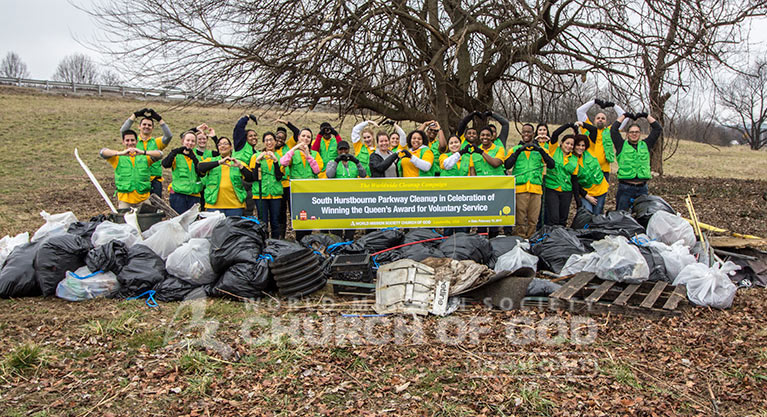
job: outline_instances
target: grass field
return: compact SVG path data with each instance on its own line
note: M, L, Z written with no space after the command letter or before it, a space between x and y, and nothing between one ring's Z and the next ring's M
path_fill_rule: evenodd
M581 316L565 312L487 310L475 304L444 319L403 317L400 324L368 318L345 318L342 313L371 313L369 305L358 309L326 293L293 304L267 298L257 303L210 299L197 304L165 303L151 309L142 302L99 299L73 304L53 297L0 300L0 399L2 416L83 416L163 415L206 416L270 415L468 415L665 416L686 415L767 416L767 336L763 316L767 306L763 289L740 290L732 308L726 312L690 307L680 317L658 319L617 315ZM226 136L243 109L193 107L174 110L169 103L109 98L67 97L0 87L0 235L36 230L43 223L37 212L73 210L81 220L106 211L106 207L71 154L75 146L108 191L114 190L112 169L96 155L101 147L121 148L117 133L124 119L137 108L152 107L161 113L176 134L205 120ZM747 233L767 234L767 219L762 198L767 170L763 153L682 142L676 156L666 162L667 177L654 179L651 189L682 211L684 195L694 193L701 220ZM336 122L335 115L311 113L293 116L294 123L317 128L321 121ZM301 321L301 341L279 336L278 328L290 333L291 320ZM339 132L347 138L355 120L346 120ZM327 323L331 332L321 341L305 335L323 332ZM396 332L401 329L421 328L423 333ZM265 123L257 131L276 127Z

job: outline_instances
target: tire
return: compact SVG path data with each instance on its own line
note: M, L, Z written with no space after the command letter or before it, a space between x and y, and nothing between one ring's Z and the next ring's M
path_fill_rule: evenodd
M299 290L294 291L296 292L280 292L280 296L291 298L297 298L305 296L317 291L323 288L326 284L326 279L322 278L318 281L317 285L309 287L305 289Z
M274 278L278 287L289 287L296 284L296 283L315 278L321 273L321 269L319 263L315 263L313 264L309 264L305 267L299 270L283 275L275 275Z

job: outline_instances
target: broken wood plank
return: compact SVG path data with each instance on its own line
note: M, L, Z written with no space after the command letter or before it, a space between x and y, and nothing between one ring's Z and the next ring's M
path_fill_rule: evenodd
M665 310L675 310L680 302L686 299L686 285L678 285L674 287L674 290L665 303L662 308Z
M639 307L648 308L652 308L655 303L662 293L663 289L667 287L667 283L662 281L657 281L650 292L642 302Z
M639 284L629 284L626 288L621 295L612 303L619 306L625 306L627 302L640 286Z
M614 281L605 281L600 284L601 285L584 300L588 303L593 303L597 301L606 294L615 283Z
M568 300L586 285L595 275L594 273L585 272L581 272L549 296L552 298L556 298L564 300Z

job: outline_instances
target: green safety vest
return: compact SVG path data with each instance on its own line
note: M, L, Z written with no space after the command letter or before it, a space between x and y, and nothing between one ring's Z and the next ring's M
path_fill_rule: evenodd
M444 169L440 168L441 176L469 176L469 171L471 158L471 154L465 154L460 157L459 162L451 169ZM447 157L450 157L455 153L451 152L446 153Z
M571 176L577 167L577 158L571 156L567 164L564 163L565 156L560 147L557 148L553 156L555 163L554 169L547 172L545 179L546 188L553 189L561 188L562 192L572 191L572 187Z
M543 181L543 168L545 164L542 155L536 151L522 151L517 158L516 162L512 170L512 175L515 176L515 181L517 185L522 185L528 183L538 185L542 185ZM517 145L512 148L512 153L523 147L522 145Z
M343 166L343 161L340 162L338 162L336 172L336 178L357 178L359 172L356 164L348 160L348 167Z
M419 169L419 177L426 177L433 176L431 173L435 165L439 165L439 161L435 159L432 163L432 168L428 171L424 172ZM403 170L400 162L398 159L397 164L399 175L401 178L403 175ZM426 151L429 150L427 147L422 147L419 155L417 156L421 159L423 159L423 156Z
M609 127L602 129L602 142L605 155L605 160L608 162L614 162L615 160L614 144L611 138L610 128Z
M589 188L601 184L604 178L604 175L598 160L593 156L587 152L584 152L578 173L577 175L579 184L584 188Z
M371 173L369 165L370 157L370 151L366 145L362 144L360 151L356 156L359 161L365 168L368 177L370 177Z
M216 167L207 172L203 180L205 185L204 198L206 203L212 205L216 204L218 197L222 170L221 166L216 166ZM230 179L237 197L240 202L244 202L247 197L247 192L243 185L242 175L239 168L233 166L229 167ZM222 159L220 155L211 159L209 162L218 161Z
M337 140L332 136L327 147L325 144L325 140L320 136L320 149L319 154L323 161L330 161L335 159L338 155L337 146ZM325 167L323 166L322 173Z
M129 193L135 191L141 194L149 192L151 188L150 171L150 160L148 156L144 155L135 155L134 160L136 165L131 161L131 157L127 155L120 155L118 158L118 163L115 169L115 178L116 190L121 193Z
M505 175L504 172L505 168L502 164L497 167L493 167L486 161L482 155L478 154L471 154L474 159L474 165L477 176ZM500 146L495 146L491 151L484 151L492 157L495 157L500 149Z
M234 157L244 163L242 164L248 165L252 156L254 155L254 151L252 146L246 142L245 146L241 150L232 152Z
M619 168L617 173L618 179L651 179L650 160L650 153L644 140L639 140L636 150L628 141L625 142L621 151L618 157Z
M199 161L203 161L203 160L212 158L213 157L212 150L210 150L206 149L205 151L204 149L202 156L198 157Z
M291 179L314 179L318 178L317 174L314 174L311 167L307 161L302 161L302 157L300 151L295 151L289 167L290 171ZM316 159L318 154L317 151L310 150L312 157Z
M283 187L281 181L276 180L276 170L280 170L278 161L272 161L272 166L270 170L269 165L265 159L260 162L260 168L261 178L259 187L259 191L256 190L255 183L252 191L254 200L260 197L266 197L283 196Z
M432 166L428 172L428 176L435 176L437 172L441 171L439 167L439 158L441 154L439 150L439 142L438 138L434 138L436 139L428 146L432 152L434 157L433 161Z
M151 138L145 142L139 138L137 142L136 148L145 151L159 150L156 143L157 139L162 139L159 137L155 138ZM150 162L149 170L151 178L152 179L158 178L162 181L162 168L161 161L159 160L154 162Z
M180 153L175 156L175 168L172 172L172 188L175 193L190 195L199 193L202 189L202 184L193 164L190 167L187 162L187 157Z

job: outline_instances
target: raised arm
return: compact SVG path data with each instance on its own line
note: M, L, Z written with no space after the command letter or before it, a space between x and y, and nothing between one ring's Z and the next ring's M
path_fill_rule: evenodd
M478 112L475 111L470 113L462 119L460 123L459 124L456 135L460 137L461 136L463 135L468 125L478 113Z
M581 126L583 128L588 132L588 136L592 143L596 143L597 141L598 131L595 126L589 123L585 122L583 122Z
M354 126L351 133L351 137L352 143L356 143L360 141L361 139L361 133L365 128L368 124L372 124L374 122L367 120L362 122L361 122Z
M662 132L662 127L660 123L656 119L650 115L647 115L646 117L651 127L651 132L645 140L646 145L650 150L655 144L659 138Z
M618 117L618 119L610 126L610 133L611 139L613 143L616 155L620 154L624 143L624 140L620 132L620 127L624 120L628 118L623 114Z
M233 130L233 135L232 137L234 145L234 150L238 151L242 150L247 142L247 138L246 127L249 120L249 116L245 115L240 118L236 123Z
M394 124L395 131L398 133L400 139L399 140L399 144L401 148L403 148L407 146L407 144L406 139L407 141L406 135L404 131L398 124Z
M595 104L595 100L590 100L579 107L576 111L577 120L585 122L588 118L587 113L590 108Z
M505 149L506 147L509 130L509 121L503 116L496 112L492 112L492 117L496 120L501 124L501 128L499 138L503 145Z
M573 125L570 123L565 123L558 127L552 134L550 139L550 143L554 144L558 142L558 139L560 135L570 128L573 128Z

